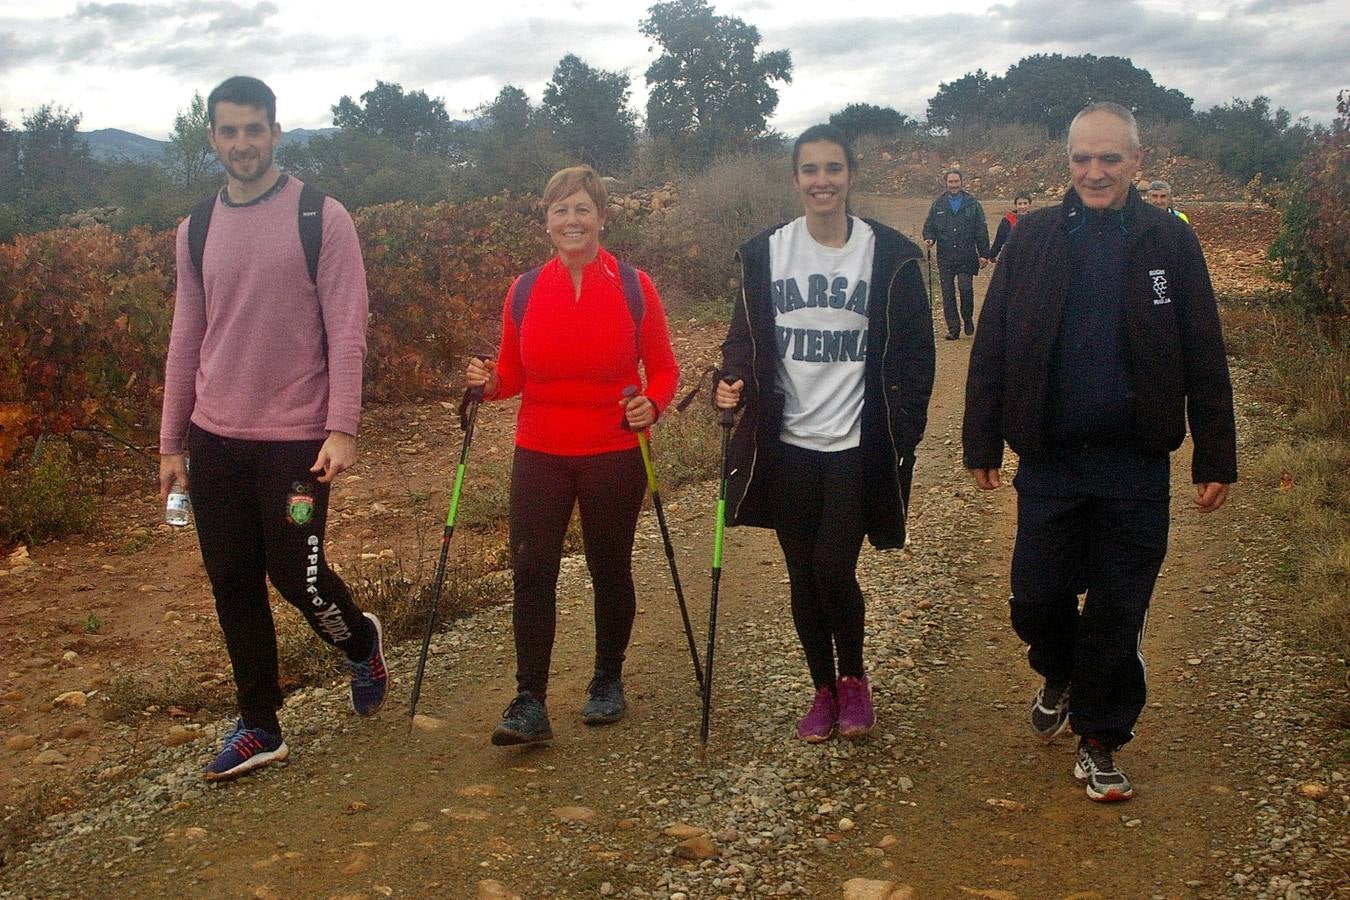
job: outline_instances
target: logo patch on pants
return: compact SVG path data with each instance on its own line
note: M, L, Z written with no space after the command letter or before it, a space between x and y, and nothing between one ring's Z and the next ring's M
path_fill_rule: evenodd
M292 487L294 492L288 496L286 516L293 525L304 526L312 520L314 513L315 501L308 484L294 483Z

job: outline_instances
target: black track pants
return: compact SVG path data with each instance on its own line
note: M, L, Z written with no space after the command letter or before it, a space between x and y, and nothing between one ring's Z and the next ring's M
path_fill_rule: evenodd
M579 505L585 555L594 590L595 642L595 668L619 676L631 636L636 607L631 560L637 522L647 483L639 448L585 456L563 456L516 448L508 509L514 582L513 625L517 659L517 689L545 697L556 629L557 583L565 535L574 507Z
M1017 531L1012 567L1011 620L1016 632L1029 646L1029 660L1034 670L1051 681L1071 681L1070 715L1073 731L1117 747L1130 740L1147 695L1141 643L1152 591L1167 549L1168 504L1165 499L1066 498L1019 494ZM1080 613L1077 595L1087 593Z
M968 323L974 323L974 302L973 275L963 272L957 272L953 262L939 254L938 261L940 282L945 322L950 332L956 332L960 330L963 320ZM960 297L960 310L958 314L957 299L958 288Z
M860 448L825 453L780 443L778 450L777 482L780 507L776 532L788 566L793 617L815 688L835 685L837 654L839 676L863 677L864 599L855 574L864 534L862 519L862 468Z
M363 660L373 650L373 629L353 601L347 586L326 564L323 546L330 487L308 472L323 442L318 440L268 442L222 438L193 425L189 431L190 493L201 550L234 674L241 717L248 726L279 730L276 713L284 701L279 683L275 627L268 597L267 578L288 602L301 611L314 631L325 641L341 649L348 659Z

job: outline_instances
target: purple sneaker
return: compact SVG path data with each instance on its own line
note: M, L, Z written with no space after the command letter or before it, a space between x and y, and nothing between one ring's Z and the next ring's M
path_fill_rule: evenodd
M833 735L838 714L838 705L833 691L827 686L823 686L816 692L813 703L808 713L798 722L797 733L799 738L809 743L819 743L827 740Z
M847 738L859 738L869 734L875 723L875 716L868 679L844 676L838 679L837 688L839 703L838 723L840 735Z

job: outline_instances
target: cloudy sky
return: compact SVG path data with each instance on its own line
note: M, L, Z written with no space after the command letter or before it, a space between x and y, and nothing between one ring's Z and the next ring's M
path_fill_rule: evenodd
M594 66L628 72L634 83L633 105L641 111L646 97L643 72L656 55L637 27L650 3L613 0L507 0L434 4L401 0L162 0L158 2L8 2L0 13L0 113L11 122L51 100L83 115L83 129L115 127L162 139L195 90L205 93L226 76L243 73L262 77L277 91L282 127L330 126L330 107L344 94L357 96L382 78L443 98L453 118L490 99L507 82L522 86L537 103L558 59L572 51ZM1296 115L1329 122L1337 90L1350 87L1350 25L1342 0L1018 0L989 4L965 0L805 2L801 0L714 0L718 13L738 16L761 30L764 49L788 48L795 64L793 83L781 87L775 126L791 135L856 100L890 106L920 119L939 84L979 68L999 75L1023 56L1045 52L1128 56L1159 82L1195 98L1197 108L1264 94Z

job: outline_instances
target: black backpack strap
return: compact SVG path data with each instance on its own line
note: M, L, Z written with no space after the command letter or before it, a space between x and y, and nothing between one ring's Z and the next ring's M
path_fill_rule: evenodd
M321 250L323 224L322 215L326 194L306 183L302 188L299 204L299 233L305 256L311 283L316 284Z
M525 273L518 278L512 291L511 304L511 317L519 337L524 315L535 283L542 270L542 265Z
M218 196L218 191L194 204L188 223L188 234L190 258L200 284L203 278L202 271L205 245L211 219Z
M634 324L640 347L640 334L645 308L645 300L641 286L638 270L632 266L622 261L618 261L618 265L624 293Z

